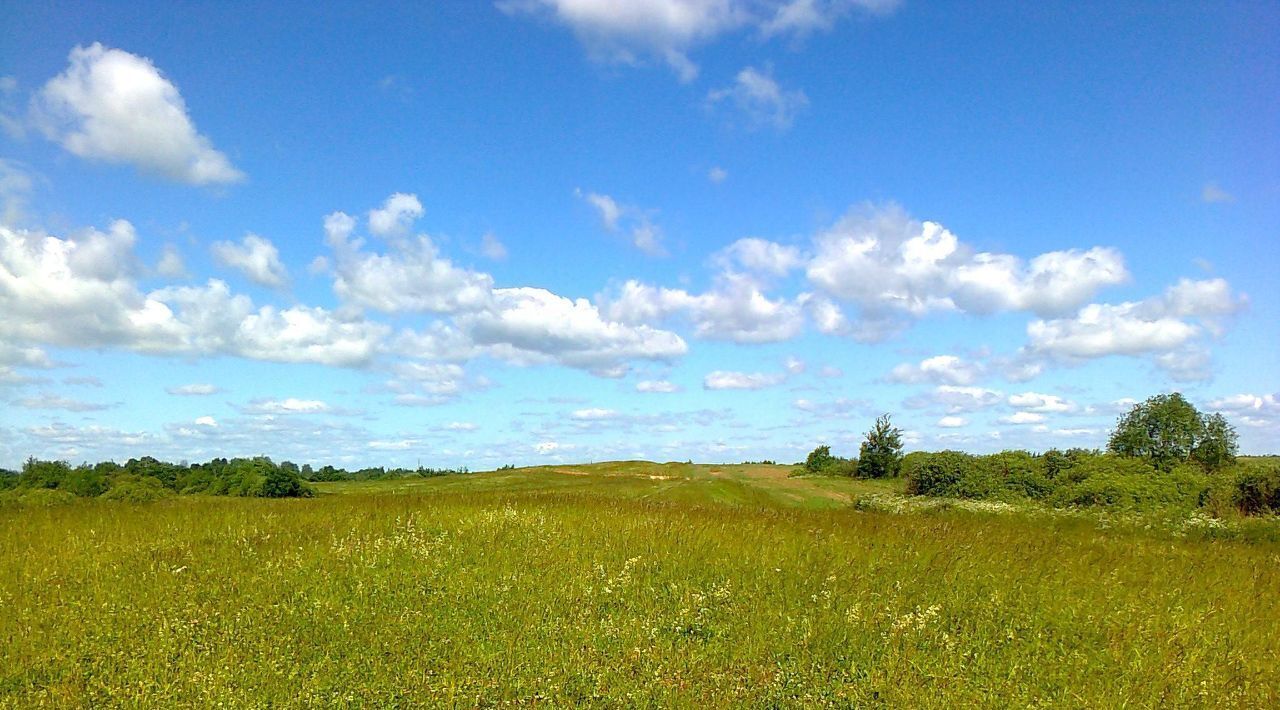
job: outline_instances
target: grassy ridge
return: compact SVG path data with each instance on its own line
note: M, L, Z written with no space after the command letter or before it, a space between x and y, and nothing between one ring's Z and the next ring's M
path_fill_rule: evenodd
M627 463L379 483L326 484L314 500L180 498L139 507L93 501L49 508L0 511L0 705L376 706L523 703L676 706L874 704L924 706L1275 706L1280 697L1280 546L1105 533L1081 520L978 516L961 512L903 515L851 511L848 501L861 493L890 490L880 483L786 478L783 467L700 467Z

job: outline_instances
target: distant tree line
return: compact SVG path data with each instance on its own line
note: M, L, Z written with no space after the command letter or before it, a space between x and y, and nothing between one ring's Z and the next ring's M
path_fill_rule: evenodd
M1247 515L1280 514L1280 460L1270 456L1239 460L1236 431L1221 414L1203 415L1179 393L1152 396L1120 417L1104 451L1084 449L1050 450L1040 454L1017 450L982 456L956 451L902 453L901 432L890 424L888 414L879 418L868 433L856 460L833 456L828 445L816 447L801 466L804 475L843 475L861 478L904 477L907 494L1004 501L1035 500L1057 507L1097 507L1132 510L1162 507L1205 508L1217 515L1233 511Z
M122 465L111 461L73 466L64 461L28 459L19 472L0 469L0 491L11 489L19 493L37 491L56 491L82 497L98 497L111 500L148 501L175 494L195 494L279 498L313 496L315 491L310 482L377 480L415 476L437 476L468 473L467 469L403 468L366 468L352 471L328 465L316 469L307 463L301 466L289 461L276 463L267 457L239 458L215 458L206 463L176 464L146 456L132 459Z

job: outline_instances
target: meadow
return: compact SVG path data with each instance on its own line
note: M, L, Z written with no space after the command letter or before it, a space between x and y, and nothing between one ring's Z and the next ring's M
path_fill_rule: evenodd
M131 706L164 707L380 707L528 705L662 707L958 707L1274 707L1280 704L1280 542L1219 538L1194 525L1093 512L1061 514L975 502L916 504L901 495L902 481L791 477L792 466L719 466L626 462L383 481L319 483L314 498L263 499L186 495L142 503L89 499L0 507L0 707Z

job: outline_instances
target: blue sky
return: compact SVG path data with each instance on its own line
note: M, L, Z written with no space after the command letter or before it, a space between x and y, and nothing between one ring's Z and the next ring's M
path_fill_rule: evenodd
M850 456L877 414L890 411L913 449L1098 447L1130 401L1174 389L1236 424L1245 453L1280 452L1280 291L1274 285L1280 222L1280 11L1274 3L938 3L906 0L515 0L375 8L357 4L6 4L0 52L0 466L14 467L30 455L88 461L151 454L177 460L260 454L314 464L472 466L629 458L712 461L799 460L819 442Z

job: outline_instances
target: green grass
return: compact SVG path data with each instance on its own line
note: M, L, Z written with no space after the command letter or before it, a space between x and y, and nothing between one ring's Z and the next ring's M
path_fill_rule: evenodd
M1161 531L1105 530L1090 518L986 514L933 508L903 513L853 510L852 500L893 498L897 483L786 477L789 467L628 463L528 469L439 478L322 485L315 500L276 500L179 497L144 505L89 501L0 511L0 706L460 706L518 704L633 706L1150 707L1275 707L1280 700L1280 544L1181 538Z

